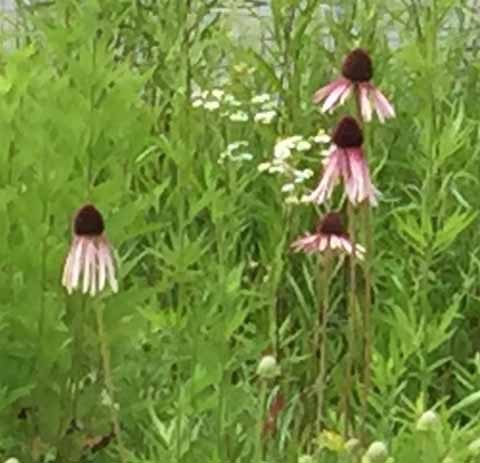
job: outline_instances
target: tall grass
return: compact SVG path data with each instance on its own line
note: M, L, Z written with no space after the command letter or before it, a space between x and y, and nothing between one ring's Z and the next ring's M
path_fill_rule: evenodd
M267 16L249 1L250 21L212 0L167 1L67 0L60 2L17 2L17 15L4 18L15 23L5 33L0 72L0 372L0 458L31 462L121 462L112 416L117 414L129 462L252 462L255 456L268 463L384 461L388 456L367 448L375 441L384 442L389 457L398 462L473 462L478 454L480 384L479 325L480 240L479 235L479 13L476 4L467 0L320 1L270 0ZM329 134L341 113L323 115L311 101L314 91L338 75L343 56L358 45L369 50L375 65L375 81L394 102L398 117L382 127L376 120L368 125L366 147L374 182L383 195L372 217L375 246L372 273L370 384L367 403L363 404L362 354L355 348L364 332L349 325L349 262L337 259L331 269L326 346L322 430L316 430L318 349L314 343L318 312L318 260L290 252L291 240L314 227L318 216L343 204L340 188L328 206L318 208L297 200L314 188L322 170L322 151L329 146L313 141L321 128ZM68 296L60 284L63 261L68 250L72 215L85 201L93 201L102 212L118 260L120 292L96 297ZM290 168L315 173L296 184L290 171L271 173L258 167L271 161L277 141L296 135L312 147L291 152ZM266 353L275 356L280 374L265 378L256 373L258 364ZM365 296L364 273L356 271L357 297ZM345 392L348 361L357 365ZM106 379L101 357L110 359L111 377ZM97 333L97 314L103 314L101 345ZM349 397L348 430L344 418L346 393ZM341 111L356 113L353 99Z

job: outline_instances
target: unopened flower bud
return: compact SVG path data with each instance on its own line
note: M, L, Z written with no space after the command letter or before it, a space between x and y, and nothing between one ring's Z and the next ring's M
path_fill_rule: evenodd
M480 456L480 438L478 438L470 443L468 447L468 450L471 455L476 456Z
M352 438L345 443L345 449L349 454L353 454L357 452L359 449L361 445L361 444L359 440L360 439Z
M314 463L314 460L312 456L310 455L301 455L298 460L298 463Z
M264 355L260 361L257 368L257 374L264 379L268 378L272 378L276 376L280 373L280 368L277 364L275 357L271 355Z
M432 410L428 410L422 414L418 420L416 425L416 429L420 431L431 431L439 422L439 418L437 414L433 411Z
M379 441L374 441L369 447L362 460L362 463L383 463L387 460L388 456L388 450L386 446L383 442Z

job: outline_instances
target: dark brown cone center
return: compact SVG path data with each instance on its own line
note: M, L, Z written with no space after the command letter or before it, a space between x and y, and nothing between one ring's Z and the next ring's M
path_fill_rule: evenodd
M342 68L342 75L346 78L353 82L363 82L370 81L373 76L373 66L372 61L367 52L361 49L354 49L345 59Z
M102 216L100 212L91 204L87 204L80 209L77 213L74 219L74 234L81 236L98 236L102 234L104 230L104 221Z
M342 119L337 125L332 136L333 141L338 147L343 148L347 148L360 147L363 143L363 136L362 131L355 118L348 116Z
M317 230L319 232L326 235L331 235L342 236L346 235L346 233L343 224L342 218L340 214L335 212L326 214L318 225Z

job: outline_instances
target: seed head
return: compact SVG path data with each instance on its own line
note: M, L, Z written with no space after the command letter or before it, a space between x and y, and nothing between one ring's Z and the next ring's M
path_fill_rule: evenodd
M81 208L77 213L74 219L74 226L73 226L75 235L80 236L100 236L103 232L105 228L103 218L100 212L91 204L87 204Z
M322 234L328 235L332 235L341 236L346 234L343 224L342 218L340 214L335 212L332 212L325 215L317 227L317 231Z
M363 136L362 131L354 117L346 116L338 123L333 133L332 137L334 144L341 148L347 148L360 147L363 143Z
M368 82L373 76L373 67L371 58L365 50L361 49L355 49L346 56L342 68L342 72L343 76L353 82Z

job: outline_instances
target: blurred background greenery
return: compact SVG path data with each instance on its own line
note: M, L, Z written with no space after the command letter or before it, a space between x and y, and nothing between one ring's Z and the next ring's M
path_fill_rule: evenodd
M470 0L272 0L268 2L232 0L73 0L28 2L19 0L3 13L0 65L0 458L31 462L122 462L112 430L112 410L117 410L130 462L328 462L373 461L474 462L478 455L480 383L479 241L479 10ZM372 387L369 395L366 423L360 423L362 378L354 377L348 427L342 409L347 353L347 304L349 284L342 261L332 285L332 313L328 327L328 381L324 430L319 436L314 429L316 360L313 329L317 316L317 260L289 252L291 240L314 227L318 215L341 206L340 190L327 207L317 208L297 202L318 180L324 146L313 139L322 130L329 133L341 115L355 110L351 102L334 114L322 115L310 101L315 90L338 76L344 54L359 45L369 50L375 65L374 80L394 103L398 117L382 127L377 121L367 127L365 147L381 201L374 213L375 234ZM69 247L71 215L86 201L93 201L102 212L119 264L120 292L115 295L104 293L99 298L68 297L60 284L63 261ZM311 147L291 152L290 169L315 173L293 187L290 173L268 174L257 167L271 160L276 142L296 134ZM115 398L106 389L95 315L102 312L110 352ZM266 353L274 354L281 373L267 380L257 374L257 364ZM373 441L383 441L387 451L375 456L366 450ZM432 408L436 418L420 425L418 420Z

